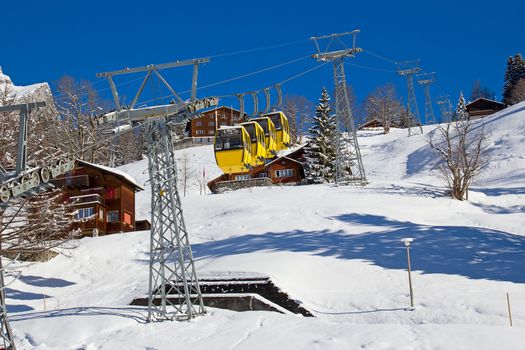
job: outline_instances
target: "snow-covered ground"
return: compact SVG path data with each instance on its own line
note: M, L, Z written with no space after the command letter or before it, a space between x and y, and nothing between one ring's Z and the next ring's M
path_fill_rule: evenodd
M47 262L21 267L23 274L7 291L11 323L20 349L388 349L524 349L525 330L525 102L479 122L491 135L491 164L472 189L469 202L455 201L441 195L442 185L432 168L435 158L426 142L434 128L425 126L425 134L406 138L406 130L393 130L388 136L374 131L360 132L359 138L370 184L366 187L335 187L327 185L257 188L216 195L201 195L198 180L189 181L183 203L187 226L190 233L199 274L234 271L263 273L269 275L275 283L317 316L313 318L267 312L235 312L210 308L207 315L188 322L145 323L146 309L127 306L134 297L147 293L149 232L142 232L83 239L76 250ZM208 180L221 173L215 165L211 145L176 151L179 159L188 158L189 172L197 178L205 171ZM409 311L405 248L400 241L404 237L415 237L411 252L416 310ZM148 183L137 198L137 218L149 218L150 192ZM147 179L146 160L120 168L144 184ZM514 328L508 326L506 292L511 298Z

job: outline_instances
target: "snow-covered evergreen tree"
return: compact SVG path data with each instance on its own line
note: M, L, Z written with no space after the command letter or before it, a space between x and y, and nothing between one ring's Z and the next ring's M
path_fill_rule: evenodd
M305 168L306 178L310 183L318 183L333 182L335 179L336 141L337 129L335 118L331 113L330 98L325 88L323 88L319 102L316 108L316 114L314 118L312 127L309 130L309 142L305 148L306 162Z
M505 81L503 92L503 102L508 105L512 105L521 101L516 101L513 97L513 91L516 85L521 79L525 78L525 61L520 53L517 53L514 57L510 56L507 61L507 65L505 73L504 81Z
M465 99L462 91L460 91L458 102L456 106L455 115L455 120L467 120L469 119L469 115L467 111Z

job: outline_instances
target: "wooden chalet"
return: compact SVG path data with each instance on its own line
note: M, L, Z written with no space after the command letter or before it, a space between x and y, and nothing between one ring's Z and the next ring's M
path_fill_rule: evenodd
M358 130L373 130L379 128L383 128L383 123L382 121L375 118L374 118L362 124L358 127ZM392 128L396 128L400 127L399 124L394 121L391 121L390 126Z
M303 165L305 161L304 146L292 151L284 152L279 155L275 158L264 165L252 168L249 173L235 174L224 174L217 178L212 180L207 184L210 190L214 193L220 192L222 188L238 188L244 186L236 186L235 182L240 184L238 185L247 184L245 187L256 186L262 186L278 184L298 184L305 178L304 167Z
M205 143L209 142L213 142L215 135L217 129L222 126L230 126L245 121L246 113L241 118L240 114L241 112L235 109L226 106L222 106L203 112L200 117L192 119L189 125L188 135L193 138L193 141L198 143L201 142Z
M132 231L149 226L146 222L137 222L135 216L135 193L144 189L134 179L127 174L119 170L79 160L75 168L60 178L50 180L54 185L65 189L66 197L75 208L77 221L74 228L80 228L83 235L94 236Z
M489 99L483 98L479 98L471 102L466 105L466 108L469 115L469 120L473 120L483 118L504 109L506 107L503 103Z

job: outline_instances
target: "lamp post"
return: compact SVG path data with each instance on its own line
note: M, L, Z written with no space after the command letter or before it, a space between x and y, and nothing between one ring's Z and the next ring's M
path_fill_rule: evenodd
M410 303L411 307L410 310L414 310L413 292L411 274L410 252L410 245L414 240L414 238L404 238L400 241L403 242L406 248L407 257L408 269L409 290L410 292Z

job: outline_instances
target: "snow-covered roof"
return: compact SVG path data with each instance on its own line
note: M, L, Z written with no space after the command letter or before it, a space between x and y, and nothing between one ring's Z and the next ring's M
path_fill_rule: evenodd
M297 163L302 164L301 162L297 160L290 157L289 156L294 153L303 148L306 145L298 145L300 146L295 146L278 152L276 158L268 163L267 165L269 165L284 158Z
M98 169L105 172L110 173L125 180L140 190L144 190L144 187L137 182L132 176L125 172L121 170L105 166L98 164L96 164L81 160L77 160L77 163L83 165Z
M499 101L498 101L491 99L480 97L471 102L467 103L466 106L468 106L474 104L476 102L481 100L490 102L505 106L505 104Z

